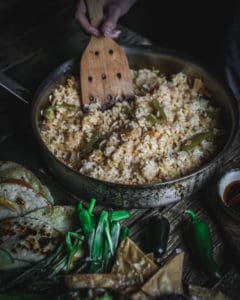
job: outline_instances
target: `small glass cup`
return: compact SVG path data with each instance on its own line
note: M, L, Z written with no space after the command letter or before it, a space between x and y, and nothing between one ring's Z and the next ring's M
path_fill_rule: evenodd
M220 179L219 180L217 186L218 190L218 194L221 200L221 205L226 213L239 221L240 219L240 169L231 169L224 173Z

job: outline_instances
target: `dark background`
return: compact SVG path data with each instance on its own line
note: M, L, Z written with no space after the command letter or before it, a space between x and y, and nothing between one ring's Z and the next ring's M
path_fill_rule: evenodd
M198 58L211 65L217 65L221 62L225 46L225 40L234 16L238 1L234 0L226 1L205 0L197 1L179 1L171 0L165 1L161 0L149 1L139 0L135 6L129 11L128 15L123 18L123 22L136 31L141 33L150 39L155 44L175 49Z
M27 88L30 93L34 92L44 78L57 66L70 57L78 55L80 51L87 41L80 32L80 27L73 23L73 19L76 1L72 0L8 0L0 1L0 70ZM145 36L157 45L171 48L193 56L213 67L220 67L223 63L223 50L225 39L234 15L237 1L183 1L161 0L155 1L139 0L126 16L121 19L120 23ZM0 88L0 160L12 160L23 164L30 168L50 188L58 202L74 199L72 195L66 194L61 185L56 182L49 173L42 173L47 167L41 157L41 152L31 131L30 112L30 107L21 103L12 95ZM230 243L222 238L222 232L217 229L214 238L215 249L220 255L226 245L227 250L223 260L220 256L225 274L222 280L216 284L214 288L221 289L228 295L237 295L234 299L239 299L240 278L236 270L232 268L232 262L235 258L230 251ZM193 264L189 261L184 281L208 287L212 286L207 277L194 268ZM145 211L136 211L133 221L134 226L133 230L135 239L142 235L149 214ZM183 208L179 202L172 210L172 218L174 225L174 240L171 244L173 248L181 248L180 229L176 216ZM183 202L184 207L190 207L199 212L205 219L209 214L197 197ZM230 154L223 168L232 166L232 162L239 163L239 144ZM213 206L213 216L207 220L215 230L215 211ZM207 205L212 204L211 193L210 198L203 196L200 200L206 200ZM165 213L169 214L171 208L166 208ZM228 222L226 228L231 228Z
M166 47L172 48L199 58L205 61L209 64L216 64L217 59L222 56L225 38L229 29L237 4L237 0L219 1L203 0L199 1L153 0L139 0L129 12L126 16L121 19L120 23L149 38L155 44ZM9 0L7 1L0 1L0 26L4 26L6 20L11 23L14 19L18 23L20 27L28 23L30 27L33 25L31 20L35 20L35 23L41 23L48 22L49 30L51 30L51 16L53 20L58 11L59 7L65 4L66 8L71 6L71 14L74 15L74 8L77 1L67 0L51 1ZM51 5L50 15L46 15L46 19L42 17L42 12L46 6Z

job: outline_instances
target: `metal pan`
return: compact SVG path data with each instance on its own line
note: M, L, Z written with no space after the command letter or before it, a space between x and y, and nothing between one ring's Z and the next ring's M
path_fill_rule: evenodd
M169 50L151 47L125 47L129 62L131 68L150 68L154 67L159 69L166 74L170 74L178 72L183 72L203 79L206 86L214 98L216 103L221 107L224 114L223 122L228 133L226 142L223 148L216 155L213 159L196 171L186 176L161 183L134 185L118 184L94 179L76 172L59 161L48 149L42 140L39 131L39 125L41 118L41 110L47 105L49 94L60 84L64 83L67 78L72 75L77 75L79 71L79 59L72 59L67 61L54 70L42 83L35 94L32 104L31 116L33 129L36 139L39 144L49 170L57 181L61 182L63 186L78 196L83 197L95 197L104 204L125 207L127 208L132 207L138 208L155 207L184 199L200 189L212 177L215 172L223 163L229 149L233 143L235 138L238 125L239 114L237 102L219 80L198 63ZM19 86L17 91L12 91L19 94ZM13 90L9 86L8 89Z

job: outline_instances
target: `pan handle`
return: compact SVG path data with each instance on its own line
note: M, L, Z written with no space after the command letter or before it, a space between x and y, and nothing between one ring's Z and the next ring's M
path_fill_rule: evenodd
M30 98L30 91L23 87L13 80L6 75L2 72L0 72L0 86L7 90L9 92L20 100L25 104L29 105L30 103L31 102L27 99Z

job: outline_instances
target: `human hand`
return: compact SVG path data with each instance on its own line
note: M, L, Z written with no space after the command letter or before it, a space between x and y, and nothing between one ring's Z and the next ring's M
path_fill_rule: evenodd
M85 31L90 34L95 36L99 36L103 34L106 37L117 38L121 32L116 29L117 24L120 17L127 13L130 8L137 0L102 0L103 4L103 8L105 15L104 21L100 28L96 28L90 24L89 20L87 16L87 8L86 4L84 0L79 0L78 3L76 12L75 16L77 20Z

